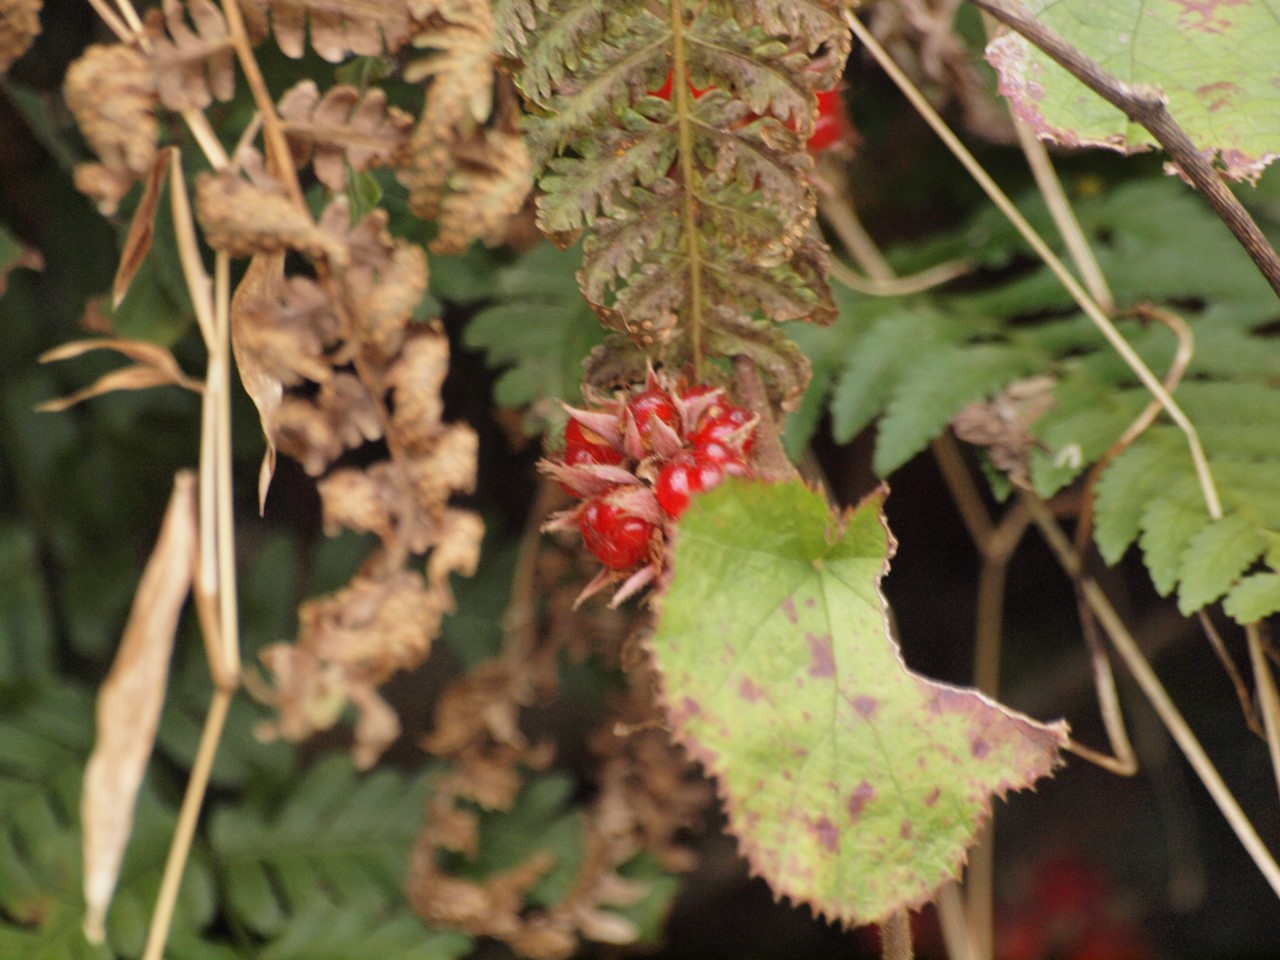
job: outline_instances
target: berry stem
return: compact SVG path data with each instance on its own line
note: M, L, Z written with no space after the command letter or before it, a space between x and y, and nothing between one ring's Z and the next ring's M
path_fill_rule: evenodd
M748 409L758 416L755 457L758 478L766 482L777 482L796 478L798 473L786 454L777 428L774 411L755 363L750 357L739 355L734 358L733 364L737 384L740 394Z

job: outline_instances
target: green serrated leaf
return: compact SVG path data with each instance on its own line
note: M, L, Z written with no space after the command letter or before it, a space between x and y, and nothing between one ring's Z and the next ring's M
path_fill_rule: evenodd
M525 427L537 433L556 420L549 403L556 397L572 403L579 399L583 360L603 339L603 332L595 316L581 296L574 277L580 254L576 251L562 251L543 243L511 264L498 270L490 279L492 304L475 313L464 330L464 343L471 348L485 350L491 367L505 368L494 387L495 400L502 406L531 408Z
M1024 8L1124 83L1150 85L1162 92L1170 113L1200 150L1217 155L1227 177L1252 180L1280 151L1280 114L1257 107L1274 99L1273 52L1280 44L1280 23L1269 5L1242 3L1217 4L1149 3L1139 0L1118 0L1101 6L1088 0L1026 0ZM1031 124L1041 138L1077 146L1102 146L1114 149L1144 148L1155 142L1149 133L1101 98L1093 95L1076 79L1017 34L1008 33L988 46L988 58L1001 74L1001 93L1010 98L1018 115Z
M956 875L994 796L1026 787L1054 769L1067 735L1064 723L1042 726L969 691L934 683L907 670L890 635L879 584L894 546L880 516L880 495L843 517L833 517L821 495L797 483L770 485L733 481L697 499L682 519L674 544L674 578L664 598L651 644L669 723L676 738L716 777L742 851L777 894L806 903L829 920L876 923L898 908L924 902L941 882Z
M1117 457L1103 472L1096 486L1094 539L1104 560L1109 564L1117 563L1128 546L1138 538L1141 528L1141 518L1155 490L1165 481L1181 459L1189 457L1175 446L1147 442L1137 444Z
M1189 615L1222 596L1267 547L1266 540L1253 520L1239 513L1233 513L1211 523L1190 541L1184 555L1178 600L1180 612Z
M1145 565L1158 592L1164 597L1170 594L1181 576L1186 550L1193 539L1211 521L1204 508L1198 504L1191 506L1175 500L1160 498L1152 501L1142 515L1140 545L1143 551Z
M880 413L892 392L920 354L950 334L949 326L934 312L907 308L878 318L854 344L849 352L846 366L835 387L831 403L834 436L838 443L848 442ZM855 321L850 318L839 321L841 326Z
M1280 573L1270 572L1261 572L1245 576L1229 591L1223 601L1223 609L1232 619L1241 624L1255 623L1280 611Z
M1036 369L1036 357L1006 344L989 344L960 349L945 349L915 357L904 380L895 391L879 427L873 463L877 474L886 477L925 447L931 439L940 434L952 417L968 403L983 399L999 390L1002 386Z

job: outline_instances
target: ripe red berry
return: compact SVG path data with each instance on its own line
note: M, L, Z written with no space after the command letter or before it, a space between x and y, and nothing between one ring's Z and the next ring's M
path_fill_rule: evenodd
M650 540L656 527L642 518L627 514L598 497L586 502L578 517L578 523L586 548L607 567L616 570L626 570L643 562L648 558Z
M623 453L614 449L603 438L571 417L566 424L564 433L566 462L570 462L570 457L577 452L589 450L592 460L577 460L572 462L609 463L620 463L624 458Z
M694 446L701 447L713 442L728 444L733 437L751 421L752 415L743 408L727 404L722 407L717 415L715 409L702 419L690 438ZM754 446L755 436L753 430L747 433L741 444L742 455L748 455Z
M731 476L745 477L751 475L751 470L746 461L727 445L717 440L712 440L695 447L695 459L699 464L708 463L719 465L725 474Z
M693 494L714 488L722 482L726 474L723 464L717 462L691 458L683 454L680 459L669 462L660 470L654 485L654 492L661 508L674 519L680 517L686 510Z
M649 425L652 418L656 417L670 426L674 426L678 420L676 408L667 394L660 389L650 388L635 395L627 404L642 439L647 441L649 434Z

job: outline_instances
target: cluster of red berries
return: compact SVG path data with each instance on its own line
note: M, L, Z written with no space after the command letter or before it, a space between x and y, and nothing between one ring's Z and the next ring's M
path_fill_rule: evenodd
M757 417L725 400L723 389L704 385L689 387L673 386L651 371L642 390L609 400L600 400L589 410L567 408L569 419L564 432L565 447L560 457L543 461L543 469L557 479L564 491L583 502L551 519L547 529L578 529L587 548L605 567L583 594L584 598L612 581L624 580L614 599L618 603L652 581L661 569L665 530L685 512L693 495L719 485L728 476L751 476L749 459L754 443Z
M816 92L818 111L813 131L806 144L808 151L815 156L829 150L846 149L854 145L857 138L846 110L841 92L837 87ZM670 100L673 86L672 75L669 71L663 86L649 93L663 100ZM712 87L698 89L690 83L689 88L696 100Z

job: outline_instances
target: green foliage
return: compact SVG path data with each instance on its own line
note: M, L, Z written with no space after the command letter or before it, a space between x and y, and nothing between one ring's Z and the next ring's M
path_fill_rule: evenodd
M109 960L140 955L175 819L175 813L144 785L137 809L133 839L125 859L113 907L108 916L106 945L96 951L86 943L81 928L83 905L81 889L79 810L80 776L93 740L93 701L79 688L64 685L0 691L0 953L37 960ZM175 927L189 937L209 925L215 910L215 898L207 862L197 853L189 864L175 914Z
M342 927L358 929L369 917L390 918L411 916L401 894L406 856L421 821L424 799L431 779L428 771L410 778L386 769L359 777L346 757L331 757L316 764L280 798L250 800L215 811L209 825L209 840L226 912L232 923L267 939L285 935L292 922L294 940L308 929L323 938L323 926L316 924L313 909L323 904L325 917ZM301 923L299 916L312 915L311 924Z
M1176 395L1201 432L1228 516L1213 529L1185 442L1172 428L1155 426L1101 472L1096 507L1096 539L1105 559L1114 563L1131 543L1139 539L1156 587L1165 594L1179 587L1179 606L1188 613L1226 594L1262 555L1276 526L1267 499L1280 462L1280 415L1270 386L1280 374L1280 358L1267 324L1275 315L1274 295L1220 223L1177 181L1136 181L1078 205L1079 218L1122 307L1143 301L1168 304L1187 321L1195 344L1194 360ZM1041 496L1052 495L1104 456L1149 401L1149 395L1043 267L1022 263L1013 231L988 211L951 235L897 258L904 271L963 253L983 270L955 292L878 300L850 294L841 299L842 318L833 331L796 336L814 358L817 390L831 377L830 406L835 438L845 443L879 416L874 465L887 476L926 446L966 404L991 397L1029 374L1046 373L1054 377L1054 404L1031 428L1043 446L1029 451L1029 476ZM1117 325L1154 371L1167 369L1176 348L1175 336L1162 324L1122 318ZM1275 612L1280 600L1266 579L1250 581L1243 610ZM1046 226L1044 208L1027 201L1034 222ZM843 350L843 360L831 362L831 351Z
M470 319L463 338L466 346L485 350L491 366L505 368L494 386L494 401L503 406L528 409L525 421L526 430L537 433L564 420L554 401L576 402L580 398L581 362L603 338L600 327L578 290L572 274L580 256L580 250L561 251L548 244L540 244L508 265L501 267L488 277L488 302Z
M825 247L811 230L815 202L802 143L812 130L815 90L833 86L849 42L836 5L765 2L733 8L672 0L665 10L636 3L567 2L544 5L512 0L497 8L499 43L523 63L516 81L534 109L526 130L535 165L543 168L538 223L565 244L589 229L579 279L584 295L606 326L625 332L643 349L666 351L671 359L739 353L745 344L773 361L764 365L786 395L797 396L804 379L791 345L768 334L765 320L829 319L832 309L824 275ZM670 98L652 95L677 71ZM813 62L810 52L827 45L831 58Z
M696 499L681 523L675 546L675 577L662 602L651 651L662 676L666 713L675 737L719 780L729 819L745 856L777 893L805 902L829 919L853 923L880 922L895 910L923 903L944 880L957 875L995 796L1027 787L1057 767L1066 736L1065 724L1042 726L969 691L935 683L908 671L888 630L885 604L878 587L894 548L875 497L844 518L833 518L822 496L798 483L768 485L734 482Z

